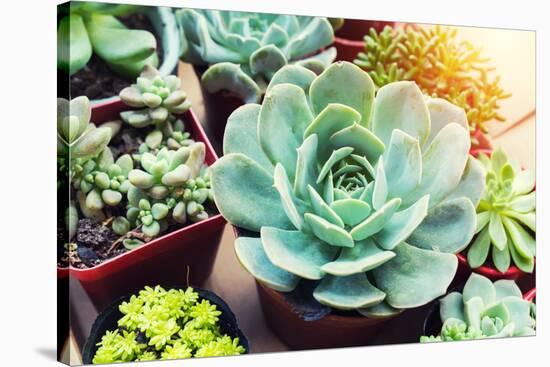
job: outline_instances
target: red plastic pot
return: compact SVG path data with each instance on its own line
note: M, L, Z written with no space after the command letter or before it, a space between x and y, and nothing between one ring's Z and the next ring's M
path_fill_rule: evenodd
M330 314L319 320L313 321L306 321L293 311L291 304L287 302L282 294L265 286L260 283L256 282L261 305L266 322L279 338L291 348L297 350L361 346L370 344L384 323L392 318L377 319L360 316L347 316Z
M535 299L536 295L536 288L534 288L524 294L523 297L524 300L531 302Z
M95 306L100 311L120 296L137 291L146 285L167 284L191 284L202 285L211 273L226 220L219 214L205 220L168 233L137 248L110 259L92 268L82 269L70 268L70 276L78 279ZM183 115L186 128L195 140L203 142L206 147L206 164L211 165L218 158L193 112L190 110ZM98 124L108 121L119 119L119 113L130 108L120 101L101 103L92 108L92 121Z
M344 25L335 34L335 38L333 46L337 48L337 55L336 60L353 62L359 53L364 51L364 36L369 33L370 28L374 28L379 32L383 30L385 26L394 26L394 22L377 21L354 19L344 19Z

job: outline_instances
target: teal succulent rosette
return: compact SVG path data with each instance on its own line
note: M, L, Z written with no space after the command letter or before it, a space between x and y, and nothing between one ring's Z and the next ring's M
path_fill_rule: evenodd
M258 103L269 81L278 70L288 64L298 64L318 73L322 72L335 58L337 51L333 48L323 49L333 43L334 31L329 21L323 17L313 17L254 13L231 11L181 9L176 11L176 17L182 33L183 45L182 60L197 65L206 65L210 67L202 76L202 84L210 94L222 90L228 90L247 102Z
M382 317L425 304L444 294L457 270L456 254L468 245L476 228L476 207L484 190L484 171L479 162L469 155L470 143L467 121L464 111L444 100L425 97L414 82L391 83L379 89L375 97L375 86L369 75L350 62L334 63L318 76L308 69L295 65L285 66L274 75L262 104L248 104L237 109L229 118L224 139L224 156L211 167L211 181L217 208L230 223L254 234L236 239L235 249L240 262L259 282L277 291L292 292L303 280L315 282L311 294L319 304L342 310L355 310L368 317Z

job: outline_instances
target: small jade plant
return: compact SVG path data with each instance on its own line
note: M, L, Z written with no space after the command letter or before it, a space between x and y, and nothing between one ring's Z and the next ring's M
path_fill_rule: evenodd
M469 156L470 140L464 111L442 99L426 98L415 83L403 81L389 84L379 89L375 98L375 86L370 75L351 63L340 62L330 65L320 76L301 66L285 66L275 74L262 104L248 104L237 109L229 118L224 139L224 156L211 167L212 186L216 203L222 215L232 224L252 232L250 236L238 238L235 243L236 253L244 267L262 284L282 292L292 292L302 279L317 282L312 296L321 304L343 310L356 310L368 317L382 317L425 304L444 294L458 268L455 253L463 250L473 237L476 223L476 207L484 187L483 169L475 159Z
M216 305L205 299L200 299L199 294L189 287L185 290L177 289L166 290L159 286L154 288L147 287L119 306L119 310L124 315L118 321L118 328L105 333L93 358L93 364L101 364L125 362L179 359L198 357L223 356L238 355L245 352L245 348L239 343L239 339L223 334L218 320L221 314Z
M213 93L222 90L230 91L247 103L258 103L273 75L286 64L296 64L304 66L318 73L322 72L335 58L336 52L334 48L322 49L333 43L334 33L332 26L326 18L285 15L279 15L230 11L181 9L176 11L176 17L181 28L184 45L182 60L193 64L209 66L208 70L202 75L202 84L208 92Z
M450 341L535 335L535 304L522 298L522 293L513 280L499 280L493 283L487 277L472 273L465 285L462 293L452 292L440 300L440 315L442 326L439 336L422 336L420 342Z
M85 67L94 53L108 65L114 71L125 76L134 77L139 74L144 65L158 66L159 61L156 52L157 45L154 35L144 30L128 29L116 16L125 16L140 11L140 7L131 5L113 4L107 4L92 2L72 2L60 8L60 19L57 32L58 48L57 68L72 75Z
M478 158L486 170L486 188L477 208L477 236L468 250L467 257L470 267L476 268L485 264L491 250L491 257L493 265L501 272L506 272L510 267L512 263L522 271L529 273L533 272L535 259L536 247L535 239L536 227L536 214L535 173L529 170L523 170L509 160L503 150L497 148L490 157L482 153Z
M481 51L469 42L457 40L457 28L442 27L408 26L397 30L387 26L379 33L372 27L369 34L365 36L365 51L359 54L354 62L369 73L378 88L395 81L408 80L415 81L424 93L431 96L443 98L465 110L471 131L479 129L484 133L488 132L484 123L493 119L503 121L504 117L498 113L499 101L511 96L500 87L500 77L491 77L492 68L488 64L488 59L482 56Z

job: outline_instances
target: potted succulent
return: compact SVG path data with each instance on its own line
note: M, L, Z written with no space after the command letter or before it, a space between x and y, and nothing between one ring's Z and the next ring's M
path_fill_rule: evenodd
M186 287L171 287L166 289L158 285L154 287L147 286L138 293L123 297L107 308L97 317L83 351L83 363L88 364L96 364L192 358L238 355L249 352L248 341L238 327L237 320L227 304L212 292L196 288Z
M465 284L462 293L455 291L442 298L429 313L424 326L424 336L420 337L421 342L451 341L522 336L532 336L536 334L536 305L532 302L535 292L531 291L523 296L518 286L511 280L500 280L493 282L484 276L472 273Z
M378 32L382 31L386 26L393 27L395 22L378 21L358 19L331 18L331 22L335 31L334 47L337 49L337 60L352 62L364 48L364 37L369 34L371 28Z
M138 76L144 66L149 65L158 68L162 75L172 74L176 70L181 46L176 22L172 10L166 7L150 7L122 4L112 4L92 2L69 2L58 7L58 29L57 33L58 51L57 63L58 71L58 96L68 98L72 96L85 95L95 103L115 99L121 89Z
M163 76L154 68L146 66L135 84L123 90L119 101L109 102L91 108L87 97L79 97L70 101L58 99L58 153L60 164L69 179L70 201L65 217L65 229L68 234L59 266L64 267L70 266L70 276L79 280L97 308L101 309L115 298L134 290L150 282L183 282L187 275L194 284L202 284L211 271L225 222L213 203L208 168L217 158L193 112L176 76Z
M472 270L492 279L504 278L517 280L521 275L534 272L536 248L535 244L536 220L535 173L529 170L521 170L515 163L510 161L502 149L497 149L489 156L483 153L478 154L478 159L482 164L486 172L486 185L485 190L477 208L477 217L476 236L469 247L463 253L458 255L460 264L466 274Z
M177 20L182 32L183 46L182 60L194 65L201 82L207 114L207 123L216 141L221 144L225 125L228 116L237 107L244 103L259 103L269 82L277 70L287 64L298 64L320 73L334 60L336 53L334 48L323 49L333 43L334 36L332 26L326 18L251 13L231 11L182 9L175 11ZM222 96L233 97L221 99Z
M487 65L488 59L483 57L480 50L469 42L456 40L457 29L437 26L429 27L407 25L398 29L387 27L382 31L371 29L364 42L364 52L359 53L354 63L367 71L374 81L377 88L392 82L402 80L414 80L424 93L430 96L443 98L460 107L466 111L472 137L472 149L491 149L490 141L486 135L487 131L485 123L492 120L504 121L504 117L498 113L499 101L512 95L501 89L499 77L491 77L491 68Z
M469 153L470 140L464 111L442 99L426 98L414 82L396 82L380 88L375 98L375 86L370 76L352 63L336 62L319 75L297 65L285 66L274 75L262 104L248 104L237 109L229 118L224 139L224 156L211 167L211 179L215 202L221 213L230 223L239 228L240 236L235 242L236 253L241 263L258 281L267 321L292 348L307 348L365 344L373 324L408 309L423 305L445 293L455 274L458 264L455 254L465 248L473 237L476 223L475 210L484 188L483 168ZM310 311L300 312L303 303Z

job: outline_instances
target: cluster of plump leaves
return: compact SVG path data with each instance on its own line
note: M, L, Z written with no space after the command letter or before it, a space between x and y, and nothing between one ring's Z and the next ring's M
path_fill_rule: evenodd
M486 173L486 185L484 193L477 208L477 237L468 250L467 258L470 266L475 268L485 264L491 250L491 257L493 265L501 272L506 272L512 263L525 272L531 273L534 269L536 246L535 242L536 220L535 173L528 170L522 170L514 163L509 161L503 150L497 149L489 157L481 152L478 159L484 166Z
M224 156L211 167L212 186L216 203L222 215L232 224L256 233L256 237L239 237L235 243L236 252L243 266L262 283L276 290L286 292L294 290L302 278L318 282L312 294L319 303L342 310L357 310L365 316L386 316L407 308L420 306L445 293L458 268L455 253L463 250L473 237L476 223L475 208L484 189L483 168L469 153L470 140L464 111L442 99L426 98L415 83L403 81L389 84L379 89L375 97L375 86L369 75L352 63L341 62L330 65L320 76L301 66L284 66L273 78L262 104L248 104L237 109L229 118L224 139Z
M484 276L472 273L465 285L462 293L452 292L440 300L440 316L443 324L440 334L436 336L422 336L420 342L467 340L471 339L492 338L535 335L536 320L533 310L535 306L532 302L523 299L519 287L511 280L499 280L493 283Z
M209 10L180 9L176 11L176 17L181 28L184 45L182 60L197 65L209 65L209 69L202 75L202 83L206 90L212 93L222 90L230 91L246 102L258 103L274 73L287 64L298 64L320 73L334 60L336 53L334 47L320 52L323 48L333 43L334 31L329 21L322 17L312 17Z
M105 62L114 71L125 76L136 77L145 65L158 66L157 46L155 36L149 32L144 30L128 29L116 16L125 16L140 11L139 7L130 5L112 4L106 4L91 2L75 2L60 7L60 19L57 32L58 48L57 67L71 75L85 67L94 53Z
M153 287L146 287L127 301L122 303L118 308L123 315L118 321L118 329L108 332L103 336L93 360L93 364L98 364L165 359L181 359L195 357L224 356L241 354L246 351L239 343L239 339L222 334L218 323L221 312L207 300L199 298L199 294L189 287L185 290L177 289L166 290L159 286Z
M488 59L481 56L481 50L476 48L470 42L456 40L457 29L442 27L407 26L398 30L387 26L379 33L372 27L369 34L365 36L365 51L359 54L354 62L369 73L378 88L389 83L402 80L411 80L416 82L425 94L445 99L465 110L471 130L479 128L486 133L485 122L495 119L504 122L504 117L498 113L499 101L511 96L500 87L500 77L491 78L490 74L493 69L487 65Z

